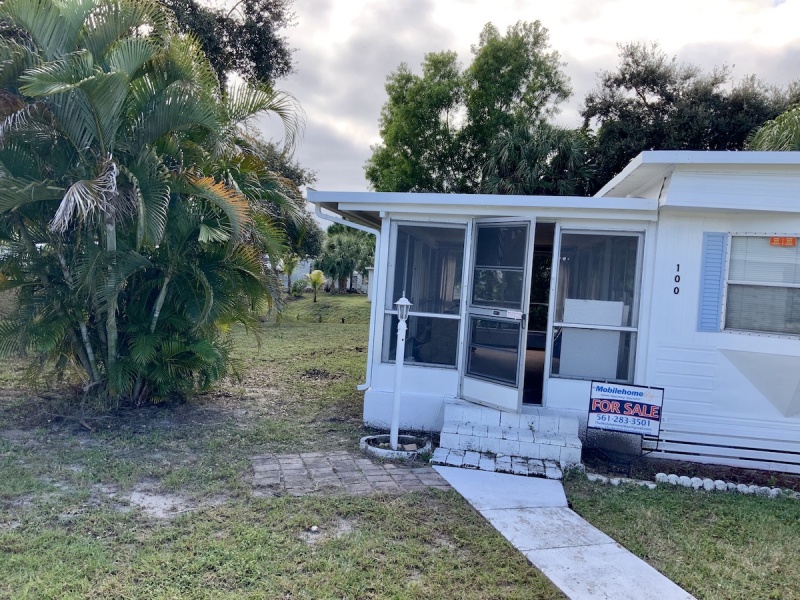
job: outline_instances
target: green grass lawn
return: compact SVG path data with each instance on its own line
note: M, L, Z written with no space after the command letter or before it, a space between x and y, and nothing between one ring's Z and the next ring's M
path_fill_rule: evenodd
M185 403L101 413L68 401L63 389L28 389L22 378L26 363L6 360L0 368L0 598L561 598L561 594L454 492L425 491L402 496L273 498L254 498L248 479L251 455L331 449L356 451L361 427L362 396L354 389L364 376L369 308L364 296L321 296L316 304L308 297L284 304L280 320L272 316L255 336L237 332L237 351L243 365L242 378ZM564 483L576 511L696 596L705 599L800 599L800 502L662 487L655 489L601 486L576 475ZM130 500L138 492L176 500L178 508L170 518L154 518Z
M571 476L565 482L565 489L575 511L697 597L705 599L800 599L800 502L790 498L772 499L726 493L697 491L675 486L662 485L655 490L629 485L616 487L589 482L582 476Z
M32 391L23 382L24 363L9 361L0 371L0 598L563 598L559 592L454 492L426 491L401 496L274 498L255 498L247 481L250 455L330 449L356 451L361 428L362 396L354 389L364 376L369 305L363 296L320 295L316 304L309 297L284 304L281 319L269 318L257 337L237 331L237 353L243 364L242 381L232 381L185 404L145 407L100 415L67 400L58 389ZM179 500L181 509L165 520L150 516L130 500L136 492Z

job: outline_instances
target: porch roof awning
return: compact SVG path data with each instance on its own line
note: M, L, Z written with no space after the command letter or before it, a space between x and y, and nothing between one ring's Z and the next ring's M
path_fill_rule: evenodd
M615 198L564 196L534 196L467 194L404 193L394 192L350 192L320 191L309 189L307 200L352 222L379 229L381 219L385 214L402 215L442 215L467 217L478 216L494 217L516 216L534 213L539 216L653 220L657 218L658 204L657 199L641 198Z
M659 180L663 181L676 171L714 172L722 174L784 171L790 168L795 174L800 163L800 152L750 151L667 151L645 151L636 156L623 170L596 193L596 197L608 198L613 197L636 197L642 195L644 189Z

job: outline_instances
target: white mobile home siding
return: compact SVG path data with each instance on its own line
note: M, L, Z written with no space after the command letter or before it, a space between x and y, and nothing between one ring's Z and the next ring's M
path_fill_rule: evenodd
M646 380L652 385L665 388L662 429L657 449L670 456L704 462L796 472L800 472L800 416L787 409L789 403L800 394L800 340L792 336L726 331L704 331L699 308L702 297L703 233L800 236L800 177L783 173L762 174L682 173L674 173L660 208L652 300L652 317Z

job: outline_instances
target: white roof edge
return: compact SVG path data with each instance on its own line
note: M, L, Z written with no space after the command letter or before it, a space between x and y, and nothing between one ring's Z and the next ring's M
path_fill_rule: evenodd
M800 165L800 152L782 151L713 151L667 150L665 151L645 151L636 156L622 171L608 182L596 193L594 197L603 197L619 186L637 170L648 167L660 175L672 170L677 166L684 165L755 166L785 166Z
M595 195L595 197L603 197L628 177L633 172L639 168L644 163L644 152L638 155L628 163L628 164L623 170L604 185Z
M581 208L596 209L613 208L621 210L645 211L657 209L657 203L641 198L599 198L591 196L528 196L506 195L462 194L417 193L387 192L352 192L307 190L307 200L314 204L337 204L341 206L347 206L350 211L359 208L365 211L367 205L374 210L391 210L395 207L405 206L426 207L454 205L466 206L533 208Z
M700 151L682 150L680 151L643 151L634 160L641 158L643 164L695 164L706 165L710 164L729 165L764 165L768 164L781 165L800 165L800 151Z

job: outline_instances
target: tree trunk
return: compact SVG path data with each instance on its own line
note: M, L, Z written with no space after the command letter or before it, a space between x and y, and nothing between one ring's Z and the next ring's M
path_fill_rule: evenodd
M84 320L79 320L79 327L89 365L90 374L94 383L100 380L100 376L95 357L88 335L88 329ZM68 286L72 289L73 281L63 254L59 251L57 256L62 269L62 273Z
M108 343L108 364L110 368L116 361L117 355L118 332L116 319L117 299L115 285L115 273L116 259L112 258L109 268L109 283L111 295L111 300L109 304L106 322L106 327ZM116 253L117 248L116 239L115 217L108 211L105 217L106 241L106 249L109 254Z
M150 333L154 333L161 310L167 294L167 289L171 279L171 274L168 273L166 276L155 305L150 327Z

